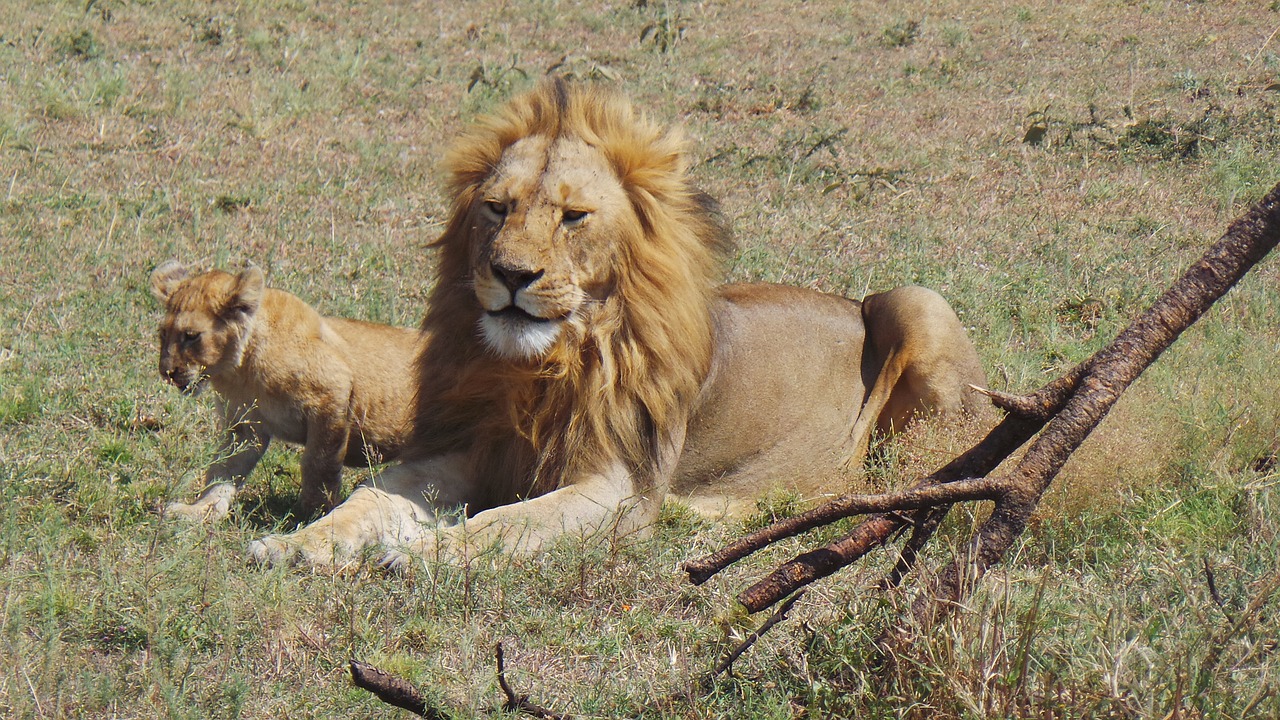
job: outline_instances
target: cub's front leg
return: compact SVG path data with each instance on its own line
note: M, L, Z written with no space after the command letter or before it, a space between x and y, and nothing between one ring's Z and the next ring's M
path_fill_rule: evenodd
M301 460L301 484L299 502L301 512L304 517L309 516L319 510L330 511L338 505L342 488L342 470L349 440L350 424L345 418L322 416L308 420L305 444Z
M245 479L256 466L265 452L271 439L253 413L247 409L220 402L223 412L223 432L217 457L206 471L204 488L198 498L190 504L176 502L168 503L163 512L165 517L194 522L218 521L226 517L237 493Z

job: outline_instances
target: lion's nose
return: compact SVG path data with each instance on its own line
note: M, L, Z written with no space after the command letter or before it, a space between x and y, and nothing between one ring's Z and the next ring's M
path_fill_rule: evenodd
M508 289L513 294L529 285L544 275L544 270L533 271L522 268L514 268L498 262L491 262L491 270L494 276L502 282Z

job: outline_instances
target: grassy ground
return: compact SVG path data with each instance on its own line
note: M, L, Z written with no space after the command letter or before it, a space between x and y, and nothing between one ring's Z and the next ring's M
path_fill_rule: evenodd
M155 517L157 503L194 492L215 445L209 403L183 399L157 379L148 271L169 257L207 266L254 260L273 281L330 313L414 325L433 275L429 250L445 209L434 171L447 140L470 119L549 70L619 83L656 116L684 124L695 144L698 180L724 203L741 243L731 277L790 282L853 295L914 281L940 289L961 312L998 388L1033 389L1105 343L1246 206L1280 178L1280 11L1268 2L894 3L817 1L571 3L542 0L461 3L93 1L0 3L0 658L0 715L15 717L386 717L384 706L347 684L344 661L356 655L408 676L438 698L485 715L497 701L491 645L504 640L513 682L543 704L589 717L995 717L1274 717L1280 714L1274 607L1229 632L1276 563L1278 520L1280 264L1269 259L1150 370L1062 475L1024 541L967 608L886 676L869 668L868 640L911 599L909 593L883 599L872 589L888 556L820 585L711 692L681 701L669 698L749 625L726 614L735 592L796 545L770 552L700 589L683 583L676 566L741 528L705 526L673 507L653 539L595 551L568 545L532 562L483 559L404 580L363 569L345 577L245 568L244 544L279 525L296 495L297 453L274 449L254 476L234 521L209 529L176 529ZM885 478L934 463L954 446L927 434L889 454ZM1205 562L1214 569L1223 608L1205 583ZM961 538L967 520L958 517L943 539Z

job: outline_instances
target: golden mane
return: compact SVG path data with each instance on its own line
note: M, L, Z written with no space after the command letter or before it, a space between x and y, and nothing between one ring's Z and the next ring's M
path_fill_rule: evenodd
M446 155L445 166L453 202L448 226L435 245L441 252L437 279L423 327L433 337L416 363L419 382L410 460L463 450L491 487L468 508L471 513L554 490L572 478L604 470L609 463L622 462L639 477L658 454L657 442L683 423L707 373L712 351L711 298L730 244L714 203L690 185L683 135L646 120L624 97L600 87L572 86L554 79L517 98L461 136ZM589 309L584 328L565 332L545 358L535 363L501 359L486 349L475 330L482 311L471 288L470 257L478 190L512 144L525 137L577 138L604 154L621 182L638 219L635 227L609 228L619 245L611 295Z

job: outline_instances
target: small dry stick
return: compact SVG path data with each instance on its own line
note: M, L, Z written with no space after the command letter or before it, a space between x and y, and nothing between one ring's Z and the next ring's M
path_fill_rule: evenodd
M1233 618L1231 613L1220 593L1216 583L1215 575L1210 564L1208 557L1203 557L1203 566L1210 595L1214 602L1223 612L1228 622L1232 622Z
M497 642L496 650L497 677L500 687L507 699L503 706L504 710L508 712L522 712L532 716L546 720L570 720L571 716L557 714L552 711L530 702L527 695L517 695L508 683L505 674L505 668L503 648L501 642Z
M1198 682L1198 690L1205 690L1212 681L1221 660L1222 652L1230 641L1244 632L1251 630L1274 593L1280 588L1280 566L1271 570L1259 584L1259 588L1246 607L1237 618L1229 622L1215 634L1208 644L1209 649L1201 665Z
M695 584L700 584L728 565L774 542L853 515L880 513L885 515L885 521L896 528L908 524L908 520L898 513L905 510L914 510L969 500L994 499L1006 491L1000 480L981 478L982 479L941 483L924 482L906 490L880 495L852 495L839 498L803 514L782 521L742 538L714 554L684 563L683 568Z
M749 635L722 659L711 672L706 675L699 684L706 688L714 678L728 670L736 660L758 641L766 632L779 623L786 619L787 613L804 594L803 590L797 592L783 602L767 620L756 630Z

